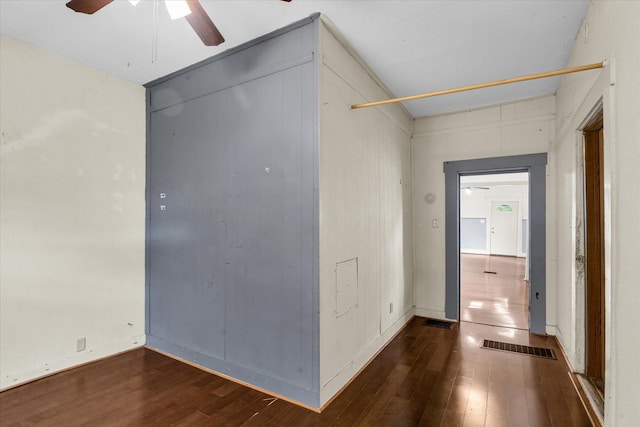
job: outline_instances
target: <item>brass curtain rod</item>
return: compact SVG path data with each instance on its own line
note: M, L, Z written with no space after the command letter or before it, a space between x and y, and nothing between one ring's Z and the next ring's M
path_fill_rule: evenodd
M351 105L351 109L355 109L395 103L419 99L472 90L496 86L513 83L561 75L601 68L605 66L604 62L597 63L573 67L552 71L511 78L490 82L437 91L402 97Z

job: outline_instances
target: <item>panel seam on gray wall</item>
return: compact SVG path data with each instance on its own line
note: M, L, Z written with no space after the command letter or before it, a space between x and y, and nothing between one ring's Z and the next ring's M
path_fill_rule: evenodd
M314 61L314 55L310 54L296 60L288 62L267 70L247 75L230 82L226 85L222 86L211 91L205 92L197 96L190 97L168 104L156 108L152 108L150 112L156 112L193 100L213 94L253 81L293 68L297 67L306 63ZM150 103L152 94L149 97Z
M298 28L317 22L320 16L320 12L312 14L308 17L273 31L267 34L237 46L213 56L154 80L153 80L142 86L149 87L158 85L190 71L220 60L252 47L283 34L287 33Z

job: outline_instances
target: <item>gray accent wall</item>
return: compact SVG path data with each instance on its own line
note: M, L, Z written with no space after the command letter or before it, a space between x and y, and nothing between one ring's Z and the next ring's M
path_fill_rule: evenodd
M546 334L546 175L547 153L533 154L458 161L444 162L445 183L446 241L446 287L445 308L446 318L459 320L460 282L459 272L460 230L459 214L460 210L460 176L508 172L529 172L529 210L530 232L530 308L530 331L537 333Z
M318 195L317 104L317 17L309 18L148 85L147 304L147 346L314 407L319 406L318 315Z
M481 250L483 251L487 249L486 228L486 218L460 218L460 249L463 250L467 249L470 250Z

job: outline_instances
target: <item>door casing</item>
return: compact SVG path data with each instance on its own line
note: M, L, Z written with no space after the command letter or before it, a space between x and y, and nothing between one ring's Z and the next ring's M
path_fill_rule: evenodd
M445 315L448 319L459 320L460 312L460 259L459 255L460 245L460 176L516 172L529 172L529 250L530 262L529 266L530 276L530 331L542 334L546 333L546 175L547 153L534 154L444 162L445 184L445 232L446 276Z
M603 121L601 111L590 124L583 129L584 137L583 151L584 165L584 211L585 219L584 223L585 247L585 278L586 292L585 296L586 332L586 360L585 373L600 392L604 395L605 363L605 297L604 210L604 160Z

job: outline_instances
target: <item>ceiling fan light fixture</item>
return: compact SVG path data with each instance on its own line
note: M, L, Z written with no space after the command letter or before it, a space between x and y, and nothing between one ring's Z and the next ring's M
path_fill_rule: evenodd
M192 12L186 0L165 0L165 4L169 13L171 19L173 20L181 18L186 16L192 13Z

